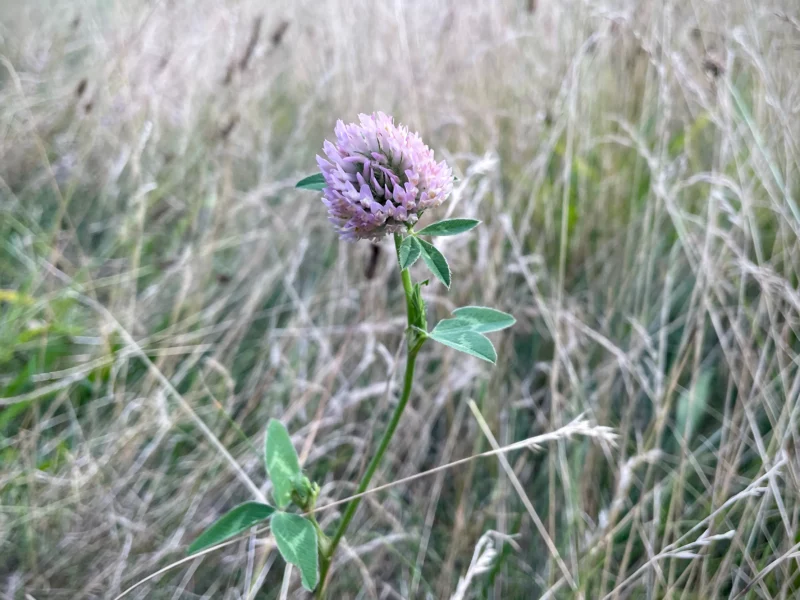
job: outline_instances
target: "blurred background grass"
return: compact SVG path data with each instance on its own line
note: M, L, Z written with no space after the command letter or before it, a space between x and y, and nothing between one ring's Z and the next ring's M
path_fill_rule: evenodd
M467 598L795 598L800 592L798 418L800 326L798 177L800 13L794 0L610 0L327 0L262 3L249 0L29 0L0 6L0 594L6 598L107 598L184 555L188 543L223 512L250 495L212 435L255 482L264 482L260 451L268 417L285 421L325 502L349 495L394 401L404 308L390 242L383 243L370 279L371 245L340 243L327 225L323 204L292 184L316 169L314 157L337 119L382 109L419 132L460 177L453 197L435 216L477 217L486 223L475 234L441 240L457 281L449 293L437 284L426 289L432 321L463 304L486 304L514 313L519 325L497 339L500 362L495 369L431 343L422 350L417 387L376 485L490 448L465 404L474 398L501 445L556 429L582 413L619 433L618 447L577 438L508 457L577 586L573 591L496 459L486 459L378 494L362 505L333 574L332 598L449 598L466 572L479 537L489 530L516 535L517 549L503 544L492 569L473 578ZM174 569L132 592L134 598L304 598L296 574L287 579L269 538L261 535ZM329 530L339 515L332 509L321 515Z

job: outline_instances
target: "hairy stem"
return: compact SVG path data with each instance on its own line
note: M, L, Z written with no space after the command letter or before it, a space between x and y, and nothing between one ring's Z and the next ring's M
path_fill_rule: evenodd
M384 455L399 424L401 417L410 397L414 375L416 358L425 338L420 338L411 331L412 319L412 294L413 290L410 275L406 268L400 272L406 299L408 320L409 324L407 357L403 388L399 402L393 413L376 451L368 465L355 494L357 495L365 492ZM331 539L328 551L321 559L319 585L317 589L317 598L322 599L325 593L326 578L337 547L352 520L361 501L361 497L356 497L348 503L341 521L334 535ZM395 234L395 243L398 250L402 239L401 235Z
M413 290L410 275L408 269L401 269L401 278L406 298L407 316L408 326L411 327L413 323L413 313L412 298ZM399 261L399 249L402 237L395 233L395 243L398 255L398 263Z

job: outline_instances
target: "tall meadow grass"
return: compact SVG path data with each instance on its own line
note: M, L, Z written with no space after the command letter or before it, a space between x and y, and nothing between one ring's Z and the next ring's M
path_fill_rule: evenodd
M320 505L351 495L398 393L404 307L390 244L341 243L329 228L322 203L293 185L316 168L314 156L337 119L381 109L417 130L458 175L455 193L434 218L456 215L484 221L477 234L441 242L461 283L448 294L439 283L426 288L427 305L439 319L463 304L485 304L514 314L518 325L497 339L500 362L495 369L434 344L425 345L417 361L418 386L374 484L391 482L493 448L467 404L472 399L500 446L557 430L581 415L618 433L617 445L587 438L560 439L506 456L513 478L496 457L484 458L365 497L333 567L330 598L795 598L800 592L800 205L800 11L793 0L610 0L379 0L211 1L29 0L0 6L0 598L113 598L135 582L184 557L188 542L230 507L270 490L246 484L262 480L263 427L271 416L286 422L307 472L322 484ZM270 537L261 533L169 570L130 592L134 598L304 598L297 573L284 572ZM330 530L341 506L316 515Z

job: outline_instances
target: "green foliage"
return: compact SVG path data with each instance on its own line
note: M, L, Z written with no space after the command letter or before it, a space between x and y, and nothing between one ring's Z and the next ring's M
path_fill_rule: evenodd
M441 236L451 236L466 232L474 228L481 222L473 219L457 219L446 219L429 225L417 233L418 235Z
M417 240L421 247L422 257L425 263L434 276L438 279L449 289L451 281L451 273L450 268L444 256L431 244L422 240Z
M455 318L440 321L434 329L428 334L430 338L450 347L494 364L497 358L495 350L489 339L485 337L483 333L502 330L511 326L516 322L513 316L491 308L470 306L454 310Z
M398 255L399 263L401 269L406 269L411 267L419 258L422 252L422 248L419 240L415 237L411 235L405 237L399 248Z
M411 300L411 312L410 325L417 327L423 331L427 330L426 310L424 301L421 294L421 286L427 284L427 279L425 282L413 284Z
M495 275L510 260L529 265L544 305L563 295L563 312L582 326L568 352L579 378L563 371L555 386L570 398L561 417L587 409L630 441L609 460L592 444L569 443L554 488L549 487L547 454L524 453L518 473L538 511L555 517L555 545L567 557L575 542L596 535L597 512L609 513L621 464L650 451L662 451L667 459L633 468L631 489L619 497L626 509L608 523L604 548L577 556L573 573L583 588L574 592L562 585L558 596L601 597L652 558L645 541L681 535L777 463L796 410L794 357L800 347L790 295L798 288L796 229L789 203L800 196L793 170L792 124L779 97L790 61L760 61L755 53L732 62L716 83L727 101L712 105L669 94L681 90L682 75L658 70L659 58L630 51L623 58L596 53L576 92L580 111L548 107L534 135L516 119L538 82L503 73L484 107L465 93L470 78L451 77L452 111L465 125L437 127L435 142L467 172L477 148L497 153L496 173L473 168L460 188L475 199L479 217L508 218L518 236L514 248L500 231L490 237L487 273L476 273L455 303L490 302L481 297L501 289L505 307L529 303L532 280L523 267ZM331 347L280 337L280 364L268 369L266 339L299 321L322 327L362 320L362 303L321 303L319 295L341 285L336 242L307 252L293 281L259 276L278 257L288 257L308 224L291 221L291 194L268 193L268 210L240 200L263 179L263 164L275 165L275 178L284 177L328 135L334 98L323 85L310 108L304 103L315 82L313 71L296 80L278 69L276 82L247 94L233 162L229 145L207 135L225 125L215 108L197 96L189 119L202 136L158 121L140 167L107 176L104 156L137 145L135 127L111 131L98 146L94 125L108 109L98 95L94 115L74 121L83 103L64 103L63 115L47 100L48 86L30 82L37 101L22 121L10 97L8 127L0 240L0 397L40 392L0 408L0 464L7 466L2 493L6 529L0 561L10 573L37 573L50 588L82 589L121 542L97 545L84 535L70 545L71 561L55 571L61 539L100 525L97 510L103 493L71 503L64 483L74 476L99 489L137 473L137 487L163 509L143 514L129 565L140 572L168 528L180 526L182 503L216 475L196 465L217 463L196 427L178 423L156 444L146 399L153 380L137 359L113 349L105 319L82 306L63 311L49 301L62 287L88 294L118 314L169 379L193 401L206 396L205 379L231 419L227 422L198 405L218 439L242 451L234 426L255 439L271 413L290 402L297 379L317 374L352 338L330 334ZM732 522L744 542L710 547L687 578L679 561L666 559L661 589L646 590L660 578L642 578L621 594L718 597L774 563L776 567L760 583L763 596L794 595L800 584L796 561L775 562L800 536L776 519L775 498L744 495L708 524L713 530ZM503 530L528 539L534 529L515 498L506 496L496 460L448 473L420 577L431 580L431 598L451 591L480 529L491 527L498 497L510 517ZM540 428L539 401L507 405L508 391L549 389L548 365L560 358L545 311L531 311L527 333L506 341L496 376L487 381L486 417L509 442ZM540 578L558 574L540 543L529 543L518 560L495 563L496 583L471 595L515 598L541 595ZM387 546L411 566L388 569L383 554L363 557L370 572L400 590L416 565L405 544ZM424 439L443 440L453 431L456 455L480 452L487 444L459 433L455 415L442 410L435 430L426 422ZM314 475L347 473L361 450L344 443L314 463ZM231 394L216 375L179 349L203 341L236 385ZM681 382L668 419L652 409L652 369L668 384ZM61 199L24 133L35 123L58 176ZM230 570L207 561L192 582L199 595ZM354 595L359 585L356 569L339 570L334 598ZM412 530L423 518L418 486L399 517ZM353 428L382 419L370 403L360 403L347 418ZM715 268L698 273L690 259L705 235ZM403 311L391 293L369 301L379 317ZM142 594L157 599L185 575L177 569ZM676 186L680 210L664 212L659 185ZM786 483L779 491L790 517L797 511L797 487ZM438 360L425 362L421 385L446 377ZM366 386L385 374L372 365L347 383ZM66 136L79 161L71 176L58 141ZM779 45L794 33L792 24L769 21ZM79 28L64 27L68 49L78 47L88 14ZM417 326L426 312L416 284L410 302ZM309 497L302 473L292 479L293 501ZM80 466L87 456L105 466L92 481ZM82 64L79 75L66 70L52 81L75 81L89 73ZM172 264L187 247L204 260ZM233 285L219 284L211 264L234 277ZM455 522L453 505L476 517L466 524ZM142 197L140 170L158 186ZM744 334L725 344L732 318ZM248 235L263 231L270 243L254 246ZM758 381L748 387L748 368L757 361ZM762 102L772 80L778 102ZM71 286L55 277L54 266L74 280ZM285 292L290 284L307 305L299 304ZM249 319L244 303L261 295ZM205 493L225 493L225 478ZM748 426L737 427L746 401ZM676 30L689 31L695 24L676 21ZM396 109L409 114L408 102L400 97ZM264 594L280 576L272 569ZM56 51L48 72L63 62ZM675 452L683 437L688 454ZM87 375L69 384L70 373Z
M326 185L323 175L320 172L300 180L295 187L299 189L315 190L316 191L324 189Z
M255 502L247 502L234 508L219 519L199 536L189 547L188 554L193 554L222 542L248 529L257 523L266 520L275 513L275 507Z
M675 427L675 434L678 439L685 437L687 444L691 441L699 423L706 410L711 389L712 371L708 370L701 372L692 390L683 392L678 402Z
M431 339L465 353L495 364L497 357L496 352L490 340L479 333L465 329L456 329L450 330L438 327L428 334Z
M292 495L298 476L303 476L299 463L298 457L285 426L279 421L271 418L268 424L265 445L265 462L268 475L273 485L273 498L279 508L284 508L292 501Z
M505 329L514 325L516 321L512 315L492 308L476 306L469 306L456 309L453 312L459 321L465 322L470 324L472 330L482 333L498 331Z
M316 587L319 579L318 543L316 530L311 521L299 515L281 512L277 512L271 520L272 532L276 541L279 551L286 562L298 567L300 571L303 587L310 591Z
M301 473L295 476L292 480L292 487L291 498L293 503L305 511L312 509L316 501L319 491L319 487L316 483L312 483L309 478Z

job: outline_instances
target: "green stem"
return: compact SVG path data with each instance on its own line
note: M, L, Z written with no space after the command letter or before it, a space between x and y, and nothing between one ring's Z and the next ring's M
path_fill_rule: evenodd
M413 312L412 301L413 287L408 269L403 269L401 272L401 278L406 298L407 316L408 325L410 328L413 323L412 310ZM399 234L395 234L395 243L399 262L399 249L402 239Z
M414 375L416 358L425 338L419 338L411 333L410 328L412 324L412 297L413 289L409 272L406 268L400 272L406 299L409 327L409 342L403 388L399 402L381 439L378 448L370 461L358 487L355 495L363 494L368 489L370 482L382 459L400 422L402 414L410 397ZM338 545L353 518L362 498L358 497L350 501L347 505L342 519L334 535L331 539L327 554L321 558L319 586L317 595L320 600L324 598L326 578L329 568ZM399 234L395 234L395 243L398 250L402 238Z

